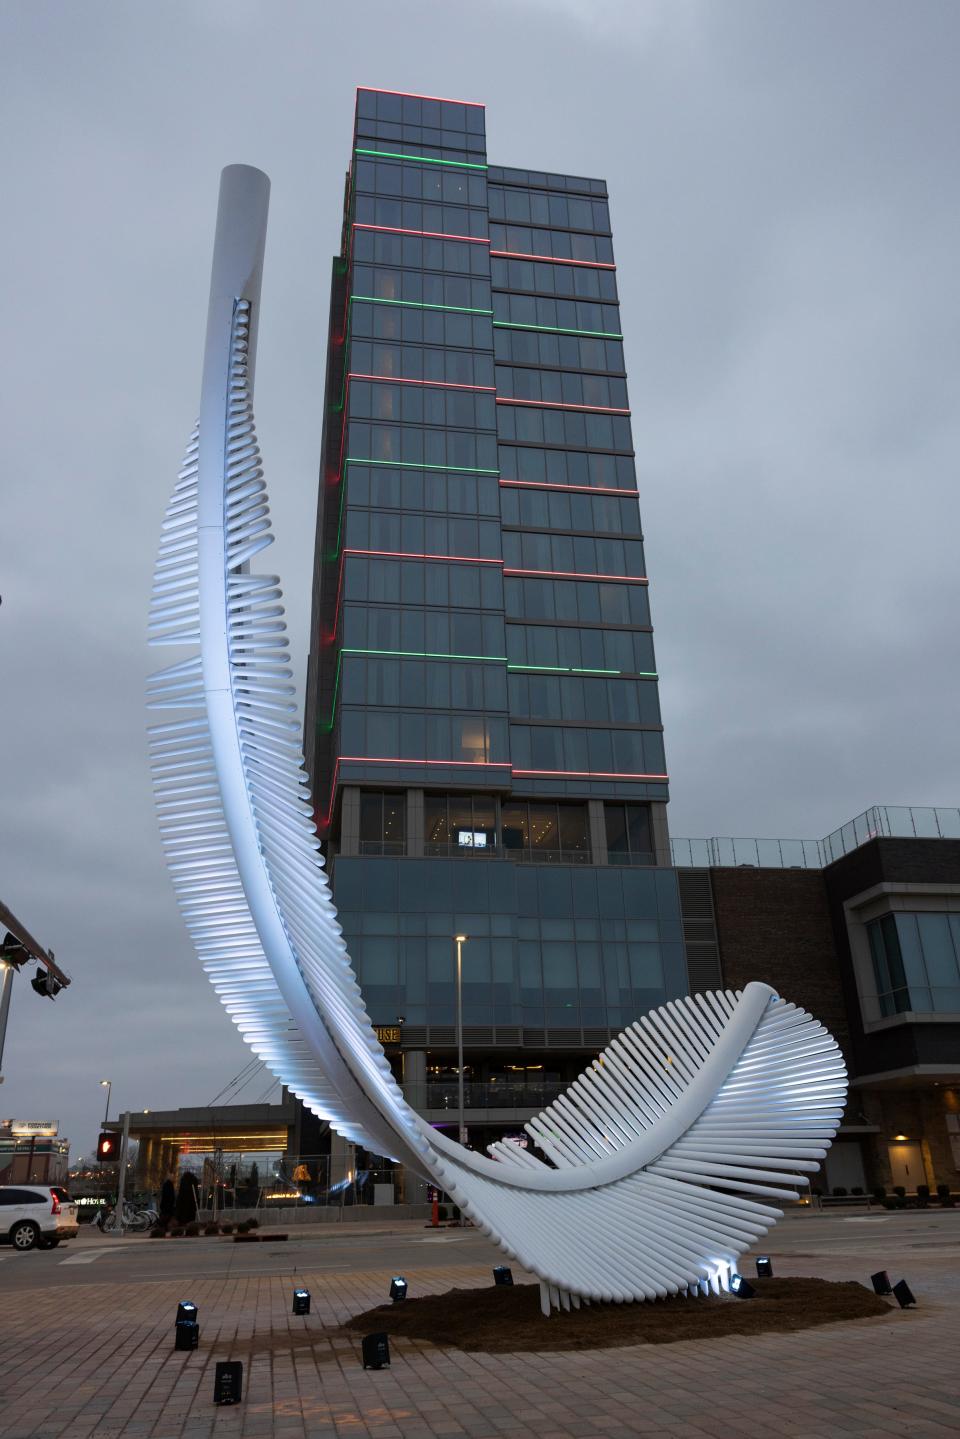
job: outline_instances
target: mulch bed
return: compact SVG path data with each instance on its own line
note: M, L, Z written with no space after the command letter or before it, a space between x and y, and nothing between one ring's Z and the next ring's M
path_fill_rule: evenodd
M754 1281L756 1297L746 1300L726 1295L617 1305L594 1305L544 1318L540 1311L539 1286L533 1284L458 1290L382 1305L349 1319L341 1328L354 1333L385 1332L394 1337L425 1341L470 1352L509 1353L578 1350L797 1330L817 1325L882 1316L891 1313L891 1305L858 1283L790 1277ZM337 1331L325 1330L325 1338Z

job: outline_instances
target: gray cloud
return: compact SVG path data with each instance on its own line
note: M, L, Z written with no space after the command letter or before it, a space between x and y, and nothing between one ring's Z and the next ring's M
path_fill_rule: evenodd
M107 1072L119 1107L164 1107L212 1096L247 1057L190 953L163 869L147 783L141 686L153 663L144 643L146 601L160 516L196 406L218 170L237 159L262 166L274 180L256 404L279 537L270 561L285 576L299 671L303 673L322 400L329 259L336 245L356 83L485 99L492 160L606 176L610 183L673 792L674 833L821 835L872 802L958 803L956 715L957 191L955 174L957 11L950 3L625 3L355 4L349 7L214 0L149 7L42 0L0 12L0 102L5 140L3 419L3 895L75 975L72 990L50 1005L17 983L0 1111L24 1117L58 1116L77 1147L91 1144Z

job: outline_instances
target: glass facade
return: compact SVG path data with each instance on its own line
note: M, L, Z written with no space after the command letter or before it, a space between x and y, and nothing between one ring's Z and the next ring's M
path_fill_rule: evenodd
M363 89L359 90L340 251L334 261L305 746L341 921L374 1022L440 1029L453 1023L452 934L464 932L464 1024L512 1033L518 1048L537 1041L588 1048L656 1003L687 991L676 888L666 833L667 780L606 182L488 165L483 106Z
M867 928L881 1015L886 1017L903 1012L960 1014L960 914L925 912L910 913L898 912L869 922Z

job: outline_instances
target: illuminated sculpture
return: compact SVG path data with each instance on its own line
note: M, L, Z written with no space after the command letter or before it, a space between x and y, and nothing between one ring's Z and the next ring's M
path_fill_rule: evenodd
M408 1106L370 1025L332 902L310 811L278 578L251 572L250 562L272 539L252 406L255 349L269 182L258 170L235 165L222 172L200 412L165 520L151 608L151 643L186 647L187 656L150 679L149 703L175 713L151 730L152 769L163 842L181 908L205 970L248 1045L288 1087L346 1138L394 1159L440 1186L505 1252L540 1278L543 1312L588 1300L636 1300L725 1289L739 1258L781 1215L767 1200L790 1197L817 1169L839 1125L847 1088L839 1047L823 1027L762 984L670 1002L629 1027L558 1100L525 1127L549 1163L509 1142L491 1145L489 1157L468 1150L437 1132Z

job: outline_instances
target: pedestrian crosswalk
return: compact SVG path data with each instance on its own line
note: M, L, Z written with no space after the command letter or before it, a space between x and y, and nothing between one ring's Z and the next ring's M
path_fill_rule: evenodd
M113 1249L109 1248L86 1249L59 1260L61 1265L75 1265L90 1264L106 1255L122 1253L122 1248Z

